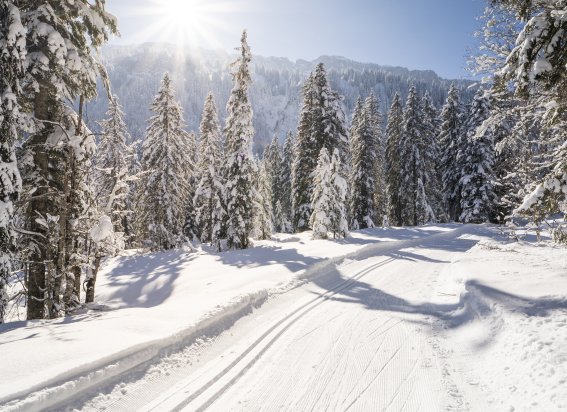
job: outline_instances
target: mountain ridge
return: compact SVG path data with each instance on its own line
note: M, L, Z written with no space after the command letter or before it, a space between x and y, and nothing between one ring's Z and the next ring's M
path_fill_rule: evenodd
M382 113L386 113L396 92L405 100L410 84L415 84L420 95L428 91L437 107L443 105L450 83L455 82L462 91L464 101L470 101L474 92L469 88L474 82L466 80L443 79L432 70L413 70L398 66L386 66L375 63L362 63L340 56L323 55L312 61L301 59L294 61L285 57L268 57L254 55L251 66L253 80L250 96L255 114L254 123L256 134L253 148L259 154L275 134L282 140L289 130L296 131L301 103L301 85L318 62L324 63L328 73L331 86L343 95L346 114L349 119L357 97L365 97L372 89L380 100ZM150 116L149 108L164 73L170 72L179 99L184 110L188 130L197 131L204 100L209 91L214 94L221 119L226 115L225 105L232 87L230 65L236 55L223 50L212 50L197 48L181 49L174 44L149 42L137 45L116 45L104 47L101 51L102 59L107 68L113 91L119 98L126 114L126 122L134 140L143 140L147 120ZM88 105L88 125L95 130L99 129L97 121L103 119L107 106L107 98L101 87L99 97Z

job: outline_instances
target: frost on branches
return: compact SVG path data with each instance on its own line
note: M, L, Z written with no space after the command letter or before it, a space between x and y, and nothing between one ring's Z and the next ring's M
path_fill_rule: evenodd
M227 244L229 248L244 249L249 248L249 237L252 231L253 221L252 208L250 207L253 203L255 174L257 170L252 153L252 143L254 132L252 120L253 113L248 94L251 81L249 66L251 59L251 53L247 41L247 34L244 30L241 40L241 47L237 49L241 54L232 66L234 70L232 74L234 85L227 106L227 118L224 130L226 141L225 188L227 220Z
M186 169L192 169L191 154L188 149L189 134L185 131L181 107L175 99L173 88L169 77L166 73L163 79L158 93L151 107L153 114L150 120L143 146L142 160L143 182L141 186L141 219L144 223L145 235L147 246L154 251L165 250L180 246L185 240L182 230L186 217L186 208L189 201L190 188Z

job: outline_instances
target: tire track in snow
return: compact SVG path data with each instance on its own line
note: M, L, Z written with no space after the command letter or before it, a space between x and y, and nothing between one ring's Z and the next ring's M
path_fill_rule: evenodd
M248 369L254 365L257 361L281 336L286 331L294 324L304 316L320 305L346 289L372 271L395 260L395 258L389 258L381 262L374 264L348 279L335 288L311 300L280 320L253 343L238 357L232 363L194 392L187 398L171 409L173 411L181 411L216 384L245 359L248 355L282 325L282 329L277 332L275 336L262 346L258 354L245 364L239 367L239 372L227 382L195 410L202 411L209 407L217 399L229 388L237 382ZM154 408L147 410L150 411L154 410Z

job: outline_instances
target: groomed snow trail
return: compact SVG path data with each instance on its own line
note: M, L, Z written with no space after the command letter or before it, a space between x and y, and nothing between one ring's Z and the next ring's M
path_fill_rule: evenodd
M440 272L450 270L451 263L477 243L468 236L460 237L468 229L461 228L415 240L391 242L372 256L368 253L344 262L305 285L271 299L258 310L237 322L234 327L209 341L194 345L169 366L165 364L150 376L116 387L110 395L103 395L81 405L82 410L141 411L260 411L282 410L305 411L411 411L464 410L466 406L442 367L438 363L431 341L431 321L444 313L442 308L430 304Z

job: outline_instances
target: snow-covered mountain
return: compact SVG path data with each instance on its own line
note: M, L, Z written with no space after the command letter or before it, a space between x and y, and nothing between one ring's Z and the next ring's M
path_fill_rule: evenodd
M379 98L382 112L387 110L395 93L399 92L405 101L410 84L415 83L420 94L428 90L436 106L441 107L452 81L441 78L432 71L415 71L404 68L357 62L341 57L323 56L313 61L300 60L293 62L285 58L254 56L252 68L253 72L253 84L251 90L251 98L255 114L254 119L256 133L255 142L255 151L259 152L275 133L281 139L290 130L296 130L301 101L301 84L318 62L325 62L332 87L338 90L345 98L345 108L349 117L358 96L366 96L372 88ZM235 57L227 52L198 49L181 50L176 46L168 44L148 43L134 46L113 46L105 48L102 53L110 78L113 91L120 99L126 113L126 121L134 139L143 138L149 113L149 107L164 73L169 71L185 113L189 130L197 130L205 97L209 91L213 91L223 120L225 115L225 107L232 85L230 73L230 64ZM96 122L104 117L107 105L106 94L101 90L100 97L87 106L87 115L91 127L97 129ZM466 88L473 83L457 79L458 86L463 89L462 99L469 102L474 92Z

